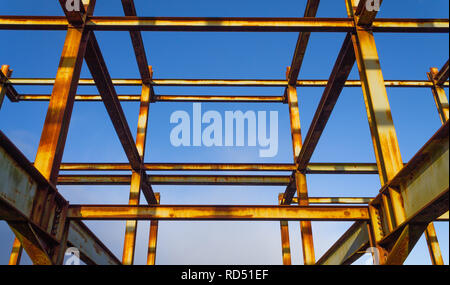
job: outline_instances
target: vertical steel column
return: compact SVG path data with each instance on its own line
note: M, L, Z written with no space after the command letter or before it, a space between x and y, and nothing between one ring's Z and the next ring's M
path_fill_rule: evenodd
M152 220L150 225L149 236L148 250L147 261L147 265L155 265L156 263L157 240L158 234L159 224L159 220ZM160 203L160 195L159 193L155 193L155 194L158 206Z
M302 140L300 118L298 104L298 98L296 86L289 85L286 90L286 94L289 106L292 139L294 160L296 164L302 147ZM310 221L301 221L300 224L302 241L304 264L307 265L315 265L315 256L312 232L312 226ZM297 191L299 206L309 206L306 178L306 175L297 170L295 173L295 180ZM289 67L287 73L289 75Z
M429 73L427 73L427 75L429 79L433 84L432 91L435 101L439 114L442 124L445 124L446 122L449 118L449 103L445 91L443 87L437 84L435 77L439 72L437 68L431 68Z
M292 265L291 254L290 244L289 231L289 226L288 221L281 221L280 223L281 237L282 249L282 253L283 265ZM283 197L284 197L284 193L280 193L282 194L279 194L279 205L282 205Z
M138 122L138 127L136 139L136 146L142 162L144 159L148 124L149 110L151 98L151 86L148 84L143 84L142 87L140 110ZM126 222L126 227L124 245L122 263L125 265L132 265L134 261L137 227L138 222L135 220L130 220ZM132 175L129 201L129 205L139 205L140 201L142 179L145 179L143 173L143 169L140 173L133 171ZM151 66L150 71L151 73Z
M384 185L398 173L403 167L403 164L388 98L375 41L373 34L370 30L356 24L360 22L360 17L355 16L356 6L354 0L347 0L347 6L348 14L355 19L356 31L352 38L360 76L368 118L381 184ZM404 222L406 218L400 193L395 189L388 189L389 197L384 197L384 201L385 212L390 213L391 217L386 218L393 225L388 225L389 228L393 228ZM380 221L376 223L372 219L372 227L374 232L373 236L383 235L383 230L379 231ZM371 213L373 217L376 209L372 209ZM379 217L378 213L374 216ZM382 258L381 263L385 260Z
M437 68L431 68L429 73L427 75L430 80L433 84L432 91L439 114L442 123L444 124L448 121L449 117L449 105L447 97L443 88L439 85L435 79L436 76L439 72ZM434 223L430 223L425 231L425 235L430 255L431 260L433 265L444 265L444 263L441 251L436 232L435 228Z
M72 112L81 71L82 64L90 32L85 30L84 27L77 27L69 26L67 32L63 50L52 93L35 162L35 166L50 183L56 184L68 131ZM35 264L61 263L63 255L61 252L65 250L65 238L67 235L63 233L61 245L53 253L54 257L50 257L45 249L34 247L30 242L23 240L24 236L18 236L19 240L15 240L14 245L16 248L21 243ZM35 213L35 217L39 220L45 223L49 218L45 213ZM48 196L45 201L36 201L38 205L43 202L55 202ZM20 251L20 247L15 249ZM15 233L17 232L12 228Z

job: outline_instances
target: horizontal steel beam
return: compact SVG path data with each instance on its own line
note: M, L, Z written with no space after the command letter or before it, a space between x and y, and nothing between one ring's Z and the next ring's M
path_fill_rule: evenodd
M370 203L374 198L364 197L309 197L308 200L309 204L318 204L316 205L323 204L357 204L366 205ZM298 198L293 198L292 203L294 205L298 205Z
M209 176L187 175L152 175L148 177L148 183L152 185L248 185L261 186L265 185L270 186L280 186L287 185L290 180L290 176ZM58 185L130 185L131 181L131 175L60 175L58 181Z
M268 172L283 171L289 172L297 170L294 164L230 164L204 163L193 164L173 163L148 163L144 165L144 169L148 171L266 171ZM307 168L307 174L378 174L377 165L374 163L310 163ZM131 171L130 165L126 163L63 163L61 166L61 171Z
M290 220L295 221L303 220L324 221L355 221L359 220L364 221L368 220L369 216L367 207L324 207L311 206L305 207L281 206L185 206L181 205L147 206L102 205L71 205L69 211L67 218L77 220L184 220L237 220L252 221L256 220L263 221L286 221Z
M198 95L200 96L192 95L156 95L151 99L155 102L208 102L251 103L284 103L285 100L283 96L240 96ZM51 96L48 94L21 94L18 99L21 101L49 101ZM75 98L76 101L97 101L99 102L103 100L100 95L77 95ZM140 95L118 95L119 101L139 102L141 97Z
M347 32L351 32L355 30L354 22L347 18L232 18L217 18L153 17L92 17L86 21L86 28L91 30L110 31L196 31L219 32ZM376 32L407 33L447 33L449 29L449 19L383 19L374 21L372 29ZM0 30L67 30L68 22L66 17L52 16L0 16Z
M229 86L234 87L288 87L288 80L235 80L213 79L153 79L151 83L154 86L180 86L187 87L192 86L221 87L225 87ZM430 88L434 85L428 80L386 80L385 83L386 87L400 87L423 88ZM50 78L10 78L9 82L14 85L23 86L53 86L55 80ZM328 83L328 80L299 80L296 85L298 87L326 87ZM142 79L112 79L113 84L116 86L142 86ZM78 82L80 86L94 86L95 84L94 79L82 79ZM345 85L345 87L361 87L361 81L357 80L348 80ZM445 82L444 87L448 87L450 82Z

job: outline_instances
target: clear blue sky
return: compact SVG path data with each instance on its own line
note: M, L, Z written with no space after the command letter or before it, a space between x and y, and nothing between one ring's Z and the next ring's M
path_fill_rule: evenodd
M283 33L144 32L143 36L148 58L157 78L284 79L286 68L291 62L298 34ZM282 264L279 223L265 222L160 222L157 264ZM169 136L172 127L169 122L171 113L178 110L192 111L192 103L158 103L151 106L146 162L292 163L292 152L287 104L203 104L203 110L216 110L222 113L227 110L279 111L279 153L274 159L260 159L256 148L175 148L170 145ZM312 162L375 162L361 88L347 88L343 92L313 157ZM430 67L441 67L448 58L449 51L448 34L377 34L376 39L385 79L409 79L426 80L426 73ZM139 16L302 17L307 0L231 0L225 1L135 0ZM103 103L75 103L63 162L127 162ZM64 31L0 31L3 42L0 46L0 64L9 64L14 71L13 77L55 77L65 35ZM430 89L387 89L403 159L406 163L435 132L441 125ZM163 204L276 204L278 193L283 192L285 187L264 187L154 186L155 191L161 192ZM0 112L0 129L33 161L36 153L48 103L24 102L17 104L6 100ZM308 179L310 196L375 196L381 186L377 175L310 175ZM312 35L300 79L328 79L345 35L336 33L317 33ZM110 72L113 78L138 78L139 74L128 32L95 32ZM384 1L379 18L448 18L449 4L447 0ZM78 187L58 187L71 203L127 204L129 187ZM0 0L1 15L64 15L57 0L24 0L18 1ZM266 95L283 95L283 88L215 88L157 87L156 92L160 94ZM88 222L90 227L121 260L125 226L123 222ZM351 223L313 223L317 259L347 230ZM301 122L305 136L324 88L299 88ZM346 17L344 0L321 0L318 17ZM13 235L5 223L0 223L0 264L7 263L13 239ZM121 0L98 0L95 15L123 16ZM136 264L145 264L148 233L148 222L140 222L136 258ZM290 226L293 264L302 264L298 222L291 222ZM423 237L408 259L407 264L429 264L430 260ZM446 264L449 259L448 223L437 223L438 236ZM134 136L136 132L139 103L124 103L123 107ZM17 87L18 92L37 93L51 93L51 87ZM140 88L117 87L118 94L140 94ZM96 94L96 87L79 87L79 93ZM84 65L81 77L90 78L89 72ZM350 79L358 79L356 65ZM26 256L23 263L30 263Z

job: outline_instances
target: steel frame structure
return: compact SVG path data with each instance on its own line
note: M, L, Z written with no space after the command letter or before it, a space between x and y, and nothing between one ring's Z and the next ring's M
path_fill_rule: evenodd
M377 12L367 10L366 0L345 0L349 18L315 18L320 0L308 0L304 18L158 18L138 17L132 0L122 0L125 17L93 17L96 0L83 0L82 11L68 12L64 0L59 0L66 17L0 16L0 30L66 30L67 34L56 78L13 78L9 66L3 65L0 74L0 108L5 96L12 102L31 101L50 101L36 158L33 164L0 131L0 218L6 221L16 236L9 264L19 264L23 248L35 264L61 264L67 246L77 247L85 264L133 264L138 220L151 220L148 251L148 265L155 265L159 220L225 220L280 221L283 263L290 266L291 260L288 221L300 221L304 264L350 264L357 260L368 247L376 248L379 255L374 254L380 264L403 264L421 235L425 232L432 262L435 266L443 263L433 221L448 221L449 199L449 104L443 87L448 87L449 63L439 70L433 67L427 75L429 80L384 80L373 33L449 33L449 19L376 19ZM208 102L283 103L289 105L293 152L293 164L144 164L145 147L150 105L156 102L187 102ZM154 79L144 48L141 31L241 31L300 32L291 66L287 68L286 80L232 80ZM362 87L377 163L309 163L341 92L346 87ZM103 101L128 159L128 163L61 163L74 101ZM387 87L431 88L443 126L407 164L402 161L387 95ZM278 196L279 206L200 206L160 205L160 194L153 191L152 185L271 185L286 186L286 191ZM383 188L377 197L309 197L306 177L310 174L378 174ZM298 80L311 32L341 32L347 34L329 80ZM95 35L95 31L129 31L141 75L141 79L111 79ZM57 190L57 185L130 185L129 205L70 205ZM153 86L236 86L285 87L285 94L274 96L226 96L156 95ZM122 262L83 224L82 220L127 220ZM317 261L315 255L311 221L355 221L354 225ZM297 87L326 87L304 142L302 138ZM255 171L292 172L288 176L149 175L149 171ZM140 101L139 119L136 142L133 138L121 106L120 101ZM19 94L14 87L21 85L53 85L53 94ZM132 175L59 175L59 171L129 171ZM142 94L117 95L115 86L142 86ZM96 85L100 95L76 94L78 85ZM93 79L79 79L83 59L87 63ZM347 79L356 61L360 76L359 82ZM148 205L141 205L139 199L142 191Z

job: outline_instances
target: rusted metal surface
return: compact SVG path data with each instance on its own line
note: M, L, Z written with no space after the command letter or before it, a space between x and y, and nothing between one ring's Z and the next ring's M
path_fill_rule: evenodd
M23 248L21 244L19 239L15 238L14 242L13 243L12 249L8 265L20 265L20 262L23 251Z
M249 185L260 186L264 185L271 186L286 186L290 181L290 176L252 176L244 175L240 176L212 175L152 175L148 177L148 183L152 185ZM60 175L58 181L58 185L129 185L131 182L131 175Z
M337 60L332 72L330 79L319 104L319 106L314 116L311 126L305 139L304 145L298 158L297 162L299 170L304 170L307 166L330 117L335 105L352 69L355 62L355 54L352 45L352 37L349 33L345 39Z
M72 28L68 30L65 44L52 93L52 98L48 110L35 162L35 166L52 182L56 182L56 178L58 174L63 152L65 142L68 130L76 92L81 70L82 63L90 33L80 29Z
M425 231L425 235L427 242L429 252L431 259L433 265L445 265L444 262L438 240L437 234L435 228L434 223L430 223Z
M151 83L154 86L182 86L186 87L191 86L199 86L208 87L212 86L221 87L225 87L229 86L236 87L288 87L288 81L284 80L235 80L213 79L153 79ZM431 88L433 85L429 80L386 80L384 83L386 87L398 88ZM50 86L54 84L54 79L48 78L10 78L9 82L14 85L23 86ZM299 87L326 87L328 83L328 80L298 80L296 86ZM112 83L116 86L142 86L142 79L112 79ZM79 84L81 86L94 86L95 84L94 79L80 79ZM345 83L345 87L361 87L361 81L357 80L349 80ZM449 87L449 82L448 81L443 84L444 87Z
M403 201L406 217L404 222L390 231L385 227L383 227L382 236L377 243L391 251L387 257L386 262L389 264L402 264L418 240L430 223L449 211L449 155L448 151L449 125L448 121L413 158L381 191L380 195L370 204L378 207L382 194L387 192L391 188L398 189ZM399 255L394 258L394 254Z
M298 79L299 74L302 66L303 60L304 59L310 36L311 33L307 32L300 33L298 38L296 47L291 65L291 67L287 76L288 77L288 81L290 85L295 85ZM320 0L308 0L305 11L304 17L315 17L319 6Z
M82 260L88 264L120 264L120 262L80 220L128 220L123 259L123 264L133 264L137 220L151 220L147 264L155 265L158 227L158 220L223 220L280 221L284 265L291 264L288 221L300 221L305 265L315 263L311 221L357 221L320 260L317 264L351 264L370 246L379 248L382 264L402 264L424 230L433 264L443 264L433 220L448 221L448 101L443 88L448 87L449 62L439 71L434 68L428 74L429 80L383 80L373 33L449 33L449 19L375 19L377 11L368 9L367 0L346 0L349 18L315 18L320 0L308 0L303 18L234 18L138 17L133 0L122 0L125 17L92 17L96 0L84 0L81 11L67 12L64 0L60 0L65 17L13 16L0 16L0 30L66 30L67 37L56 78L11 78L9 67L4 65L0 73L0 107L6 95L11 101L51 101L34 168L0 131L0 217L6 220L16 236L10 264L19 264L22 243L34 264L60 264L65 245L80 248ZM143 163L149 104L157 102L208 102L289 103L294 164L209 164ZM153 79L140 31L300 32L291 66L284 80ZM310 163L311 157L340 93L344 87L362 87L372 136L377 163ZM103 101L128 159L127 163L61 163L71 113L74 101ZM431 88L444 125L407 165L402 162L386 92L387 87ZM159 205L159 195L153 192L152 185L260 185L287 186L285 194L279 197L279 206L185 206ZM309 197L306 182L306 174L379 174L383 187L378 197ZM298 80L311 32L339 32L348 34L329 80ZM141 79L111 79L93 31L129 31ZM129 205L68 205L53 184L72 185L131 185ZM171 95L156 95L153 86L281 87L286 89L285 96ZM298 108L297 87L327 87L303 145ZM146 171L254 171L287 172L293 175L149 175ZM137 139L134 141L121 106L120 101L141 102ZM52 94L18 94L14 86L53 86ZM59 171L129 171L131 175L59 175ZM116 95L115 86L143 86L142 95ZM76 95L77 86L94 86L98 87L100 95ZM93 79L80 79L81 62L84 57L92 74ZM355 59L358 65L361 80L347 80ZM139 206L141 189L150 206Z
M264 18L201 18L147 17L91 17L86 23L86 27L91 30L106 31L196 31L219 32L350 32L354 31L354 23L346 18ZM374 31L388 33L449 33L449 19L382 19L373 22ZM67 17L49 16L0 16L0 30L66 30L68 23Z
M133 139L132 135L116 93L115 89L113 85L98 43L94 35L91 35L88 45L86 56L85 56L87 65L92 74L97 87L101 95L107 111L112 122L116 132L133 169L136 171L140 171L141 164L141 160Z
M272 172L283 171L291 172L296 170L295 164L238 164L234 163L228 164L206 163L194 164L172 163L144 163L144 169L148 171L263 171ZM378 174L378 171L376 163L312 163L307 166L306 173L309 174ZM131 166L126 163L63 163L61 166L61 171L131 171Z
M302 148L302 137L300 119L298 98L297 89L295 86L289 85L286 90L285 96L289 106L291 133L293 152L293 161L296 162ZM308 206L308 191L305 174L296 170L292 176L284 194L281 200L281 205L290 205L295 192L297 192L299 206ZM300 229L302 240L303 256L304 264L309 265L314 264L315 261L314 246L312 234L311 222L306 220L300 222ZM284 231L286 231L287 225L282 222L281 226L282 236ZM285 76L289 77L290 73L290 69L289 67Z
M281 221L280 223L281 239L282 255L283 265L292 265L291 250L290 245L289 226L289 222L287 221ZM279 201L279 205L283 205L282 204L284 193L280 193L278 199Z
M19 98L19 96L17 92L11 84L10 85L9 77L11 77L13 72L8 65L2 65L0 71L0 109L1 109L3 101L4 101L4 97L7 96L11 102L18 102Z
M156 263L157 243L158 238L159 222L158 220L151 220L150 224L149 235L148 249L147 258L147 265L155 265ZM160 193L155 193L157 201L157 205L161 204L160 203Z
M361 197L314 197L310 197L308 198L309 204L368 204L375 198ZM298 198L293 198L292 203L294 204L298 204Z
M238 102L243 103L284 103L284 97L280 96L217 96L201 95L197 96L193 95L156 95L151 99L155 102L211 102L234 103ZM51 95L39 94L22 94L18 97L20 101L49 101ZM76 101L82 101L86 102L91 101L102 101L101 95L77 95L75 98ZM140 95L118 95L119 101L139 102L141 97Z
M150 84L151 79L152 75L148 67L149 66L143 41L141 33L138 31L130 31L130 35L132 43L134 49L139 70L142 79L144 84ZM134 0L122 0L122 4L125 16L137 16L136 9L135 10ZM154 94L154 92L151 93Z
M68 217L75 220L122 220L126 219L147 220L197 220L195 221L210 220L273 221L298 221L302 220L323 221L347 221L368 220L369 215L366 207L349 206L347 207L325 207L311 206L307 207L281 206L206 206L202 205L188 206L181 205L141 206L105 205L71 205Z
M81 258L82 261L89 265L120 265L121 263L109 249L82 223L78 221L71 221L68 239L68 244L70 247L74 247L80 250Z
M151 86L145 83L142 87L142 91L140 109L138 120L138 125L136 139L136 145L141 161L143 161L146 147L149 112L151 96ZM141 187L143 192L147 192L143 195L148 198L148 203L152 203L153 190L149 187L142 187L142 184L147 184L144 180L147 178L143 170L137 172L133 171L131 181L129 201L129 205L140 205ZM138 222L134 220L126 221L125 237L122 261L123 265L132 265L134 262L135 248Z
M448 80L449 76L449 60L447 60L447 61L437 74L434 76L434 80L436 80L436 84L440 86L444 85L444 83Z
M317 261L317 265L336 265L340 264L345 265L353 263L356 260L362 255L369 244L369 235L368 230L369 230L367 222L356 222L332 247Z
M441 71L439 71L435 68L431 68L430 72L426 74L434 86L432 86L432 91L441 121L443 124L449 120L449 103L444 89L439 81L446 80L448 79L448 60L447 63ZM446 76L442 75L446 73ZM444 69L447 68L447 71Z
M33 219L33 215L36 210L36 203L39 193L38 189L45 189L49 191L48 193L63 201L64 199L56 190L13 144L1 131L0 134L0 167L3 171L0 171L0 205L0 216L2 220L6 220L11 227L21 243L26 245L24 247L34 264L54 264L50 257L45 251L52 246L57 245L59 241L58 236L52 235L45 226L40 225ZM109 252L103 244L81 223L77 223L82 230L76 231L81 235L88 238L84 238L85 244L80 244L78 248L84 256L94 256L98 253L102 255L109 254L98 250L102 249ZM71 237L73 237L69 229L68 243L78 245L77 241ZM87 248L92 247L97 248L96 253ZM15 258L19 261L18 255L13 258ZM94 260L98 259L90 257ZM17 244L13 246L16 248Z

